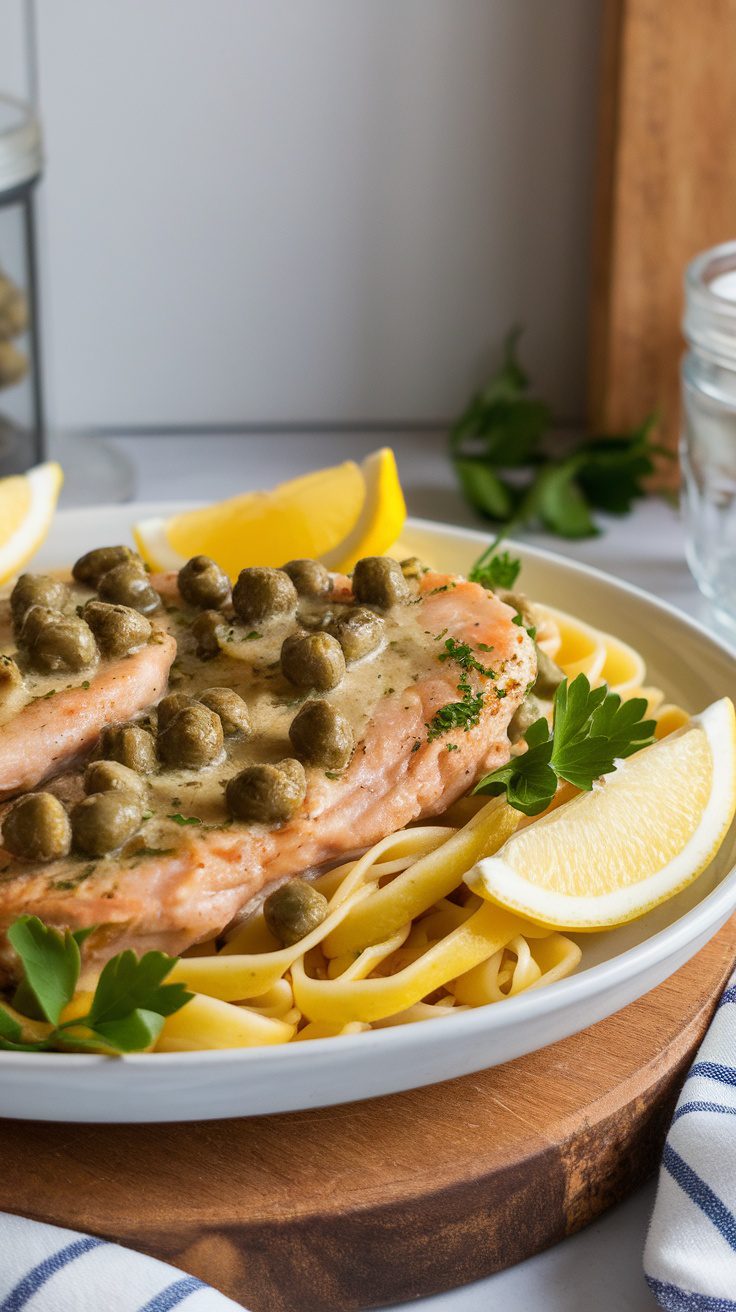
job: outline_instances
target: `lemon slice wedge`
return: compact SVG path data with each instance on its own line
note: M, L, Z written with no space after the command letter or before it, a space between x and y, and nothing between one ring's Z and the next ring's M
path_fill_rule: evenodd
M624 761L592 789L515 833L495 856L481 860L464 876L469 886L483 897L547 927L597 931L627 922L647 912L688 886L711 862L723 842L736 811L736 718L731 700L723 698L675 732Z
M57 462L47 462L34 467L27 474L0 479L0 584L18 572L43 542L48 533L63 482L63 471Z
M350 461L282 483L270 491L246 493L225 501L168 518L154 517L136 523L133 534L142 557L155 570L178 570L193 555L204 554L213 558L234 578L246 565L279 566L291 558L308 557L321 559L331 570L348 570L361 556L383 554L398 538L407 515L393 451L385 447L369 455L360 465Z

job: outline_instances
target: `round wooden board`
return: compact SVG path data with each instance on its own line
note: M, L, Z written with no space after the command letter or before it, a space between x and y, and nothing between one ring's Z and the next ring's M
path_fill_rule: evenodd
M169 1261L220 1289L255 1312L334 1312L408 1300L463 1284L518 1262L586 1225L653 1171L683 1076L705 1030L736 956L736 916L690 963L643 999L574 1037L507 1065L429 1088L346 1106L270 1117L194 1124L115 1127L0 1121L0 1209L105 1236Z

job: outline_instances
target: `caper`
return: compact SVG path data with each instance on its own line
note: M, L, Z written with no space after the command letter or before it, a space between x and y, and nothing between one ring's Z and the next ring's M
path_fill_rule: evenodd
M410 590L398 561L385 557L364 557L355 564L352 582L354 597L359 602L385 609L408 600L410 594Z
M7 813L2 824L2 839L4 847L16 857L45 862L65 857L70 849L72 832L69 818L61 802L52 794L44 792L26 794L15 802Z
M199 694L199 701L215 713L220 719L224 735L228 737L237 735L249 736L252 730L248 706L244 699L232 689L225 687L212 687Z
M353 662L378 649L382 642L384 634L384 623L381 617L365 607L354 607L343 612L329 625L329 631L339 642L347 662Z
M228 781L226 792L226 801L229 813L236 820L275 824L287 821L294 815L304 800L306 793L306 776L300 763L294 760L286 760L277 765L261 764L248 766Z
M299 688L326 691L335 688L344 678L346 667L342 649L336 638L325 632L294 634L286 638L282 644L280 657L282 672L289 682Z
M565 679L565 674L542 648L535 644L537 659L537 675L533 690L539 697L547 699L553 697L557 688Z
M197 704L181 708L169 721L164 729L158 733L157 745L159 757L164 764L172 768L189 769L198 769L215 761L223 754L223 729L219 717L205 705Z
M245 622L251 624L294 614L297 604L297 592L293 582L283 570L266 567L251 567L242 570L233 589L232 598L234 609L239 618Z
M13 658L4 654L0 654L0 705L13 692L22 685L23 678L19 666Z
M63 613L55 609L40 605L33 605L25 612L18 637L19 646L23 649L27 649L44 627L50 623L64 618Z
M293 720L289 729L290 740L299 757L315 765L320 765L332 770L339 770L345 767L350 759L354 744L354 736L348 720L329 703L323 700L308 700Z
M143 614L148 614L157 609L160 604L160 597L154 589L142 567L134 559L117 565L103 574L98 583L98 590L100 598L106 601L130 607Z
M157 728L159 733L163 731L178 712L186 707L197 704L195 698L183 692L173 692L166 695L157 705Z
M84 774L84 788L88 795L107 792L126 793L131 794L142 803L147 794L146 785L140 775L128 767L116 761L106 760L99 760L89 763Z
M76 805L71 813L71 822L74 846L78 851L90 856L102 856L122 846L138 829L142 820L142 811L139 801L132 793L109 791L92 794Z
M228 600L230 595L230 584L227 575L213 560L204 555L197 555L189 560L178 573L178 588L183 599L191 605L206 608L218 608Z
M70 597L68 586L60 580L49 576L24 573L19 577L10 595L10 606L16 628L20 626L27 611L33 606L41 606L60 611L68 604Z
M67 616L44 607L33 607L27 613L21 630L20 641L25 651L29 665L40 673L74 673L86 668L93 663L97 656L97 648L92 630L83 618L76 616Z
M415 579L420 577L427 572L427 568L418 557L413 556L400 561L401 570L405 578L410 579Z
M93 632L98 645L103 655L114 658L119 658L144 645L151 636L152 626L146 617L130 607L91 599L84 607L83 617Z
M543 714L542 708L539 702L533 694L529 694L519 706L510 720L507 731L510 743L515 743L525 737L527 731Z
M72 569L73 578L83 584L95 589L103 575L119 565L132 562L137 564L138 569L143 570L143 563L140 557L129 547L125 545L116 545L97 548L90 551L81 556L75 563Z
M207 610L198 615L191 625L190 630L196 642L196 654L201 660L210 659L218 655L220 651L218 635L223 623L223 617L219 612L212 610Z
M332 587L331 577L324 565L314 559L295 559L286 563L282 568L292 581L298 593L302 596L314 598L319 598L330 592Z
M150 774L156 769L157 763L155 742L151 733L140 725L131 724L119 726L110 726L103 730L101 737L101 754L103 758L116 761L140 774Z
M273 891L266 899L263 906L264 918L271 934L285 947L292 946L303 939L324 921L328 913L328 901L326 897L306 881L298 878L290 880Z

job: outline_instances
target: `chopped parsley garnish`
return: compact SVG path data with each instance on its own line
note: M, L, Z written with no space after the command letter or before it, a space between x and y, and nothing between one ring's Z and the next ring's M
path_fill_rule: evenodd
M446 751L449 752L458 750L458 745L454 743L448 743L446 746Z
M458 690L462 695L462 699L439 708L427 725L428 732L427 739L430 743L438 737L453 729L461 729L465 731L478 724L483 707L483 692L474 693L470 684L463 678L458 685Z
M54 1028L43 1040L25 1042L23 1023L0 1005L0 1048L14 1051L85 1050L115 1054L147 1050L160 1034L165 1017L181 1009L193 996L182 983L163 984L177 960L154 950L138 959L132 950L123 951L104 965L86 1014L61 1023L62 1011L75 995L81 966L80 947L93 929L62 933L33 916L23 915L12 924L6 933L21 963L24 974L12 1000L13 1009L30 1019L46 1021Z
M633 698L623 702L618 694L610 693L606 685L592 690L585 674L579 674L571 683L567 680L558 687L554 701L554 716L552 732L544 716L534 722L525 735L527 750L480 780L473 792L494 795L505 793L508 804L527 815L539 815L553 800L559 781L564 780L582 790L590 791L596 780L614 769L616 760L625 758L652 742L656 722L642 719L648 707L645 698Z
M337 771L325 770L324 773L327 778L331 780L339 780L342 776L341 772Z
M199 818L194 816L185 816L178 812L168 815L166 818L181 826L200 825L204 822Z
M474 670L488 678L494 678L494 671L489 667L483 666L474 655L471 647L468 643L460 642L453 638L448 638L445 642L445 651L439 655L438 659L443 662L451 659L467 671Z
M255 630L251 630L245 637L244 641L250 641L258 639L262 637L261 633Z
M537 630L537 626L525 626L523 617L521 613L517 612L515 616L513 617L512 622L519 627L524 627L529 637L533 640L536 638Z

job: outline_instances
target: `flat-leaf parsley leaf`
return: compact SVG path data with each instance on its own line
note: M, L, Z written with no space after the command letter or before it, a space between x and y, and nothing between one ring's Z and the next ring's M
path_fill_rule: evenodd
M494 795L506 793L508 804L527 815L539 815L553 800L559 780L565 780L581 790L589 791L596 780L614 769L616 760L627 757L653 741L655 721L643 719L648 705L644 698L634 698L622 703L618 694L609 692L605 685L592 690L585 674L579 674L571 683L567 680L557 688L554 703L554 718L552 732L544 716L533 723L526 735L527 750L480 780L473 792Z

